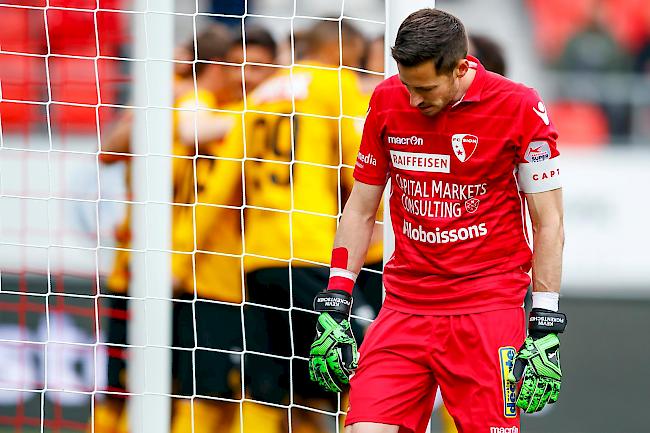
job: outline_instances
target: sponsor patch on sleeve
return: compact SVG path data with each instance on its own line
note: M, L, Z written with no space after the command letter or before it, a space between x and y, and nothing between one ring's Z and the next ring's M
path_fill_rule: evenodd
M536 163L541 162L547 160L551 158L551 151L548 142L544 141L536 141L529 144L524 156L525 160L530 163Z

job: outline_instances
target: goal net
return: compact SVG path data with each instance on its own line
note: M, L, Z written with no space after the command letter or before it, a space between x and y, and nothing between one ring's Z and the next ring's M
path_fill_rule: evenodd
M177 432L318 432L341 431L348 397L318 391L308 380L307 349L314 332L310 300L328 274L329 248L351 184L351 170L357 155L349 143L358 142L370 93L384 75L385 4L380 0L319 2L290 0L256 1L0 0L0 60L0 412L0 431L127 432L163 426ZM382 223L378 221L369 259L360 276L353 314L354 330L359 341L381 304Z

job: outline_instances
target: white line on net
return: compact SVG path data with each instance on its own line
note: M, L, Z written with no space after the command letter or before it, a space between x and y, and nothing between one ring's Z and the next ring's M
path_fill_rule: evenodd
M342 411L334 412L297 404L286 405L267 402L249 398L235 399L197 394L192 396L170 393L153 392L135 393L109 390L99 390L95 389L87 391L61 388L50 388L46 387L37 389L29 389L21 388L3 387L2 391L12 391L24 393L41 394L44 392L62 392L80 395L93 396L98 394L125 397L145 395L167 397L180 400L192 400L195 398L231 403L252 402L266 406L287 409L293 407L320 414L329 415L346 414Z
M111 251L122 251L136 253L143 253L149 251L183 255L189 255L197 253L215 255L234 258L240 258L251 257L287 263L298 262L325 267L329 267L329 264L300 258L293 257L289 259L285 259L257 254L251 253L234 254L197 249L190 251L183 251L155 248L146 248L142 249L134 248L125 248L110 246L99 245L95 247L86 247L84 246L49 243L47 245L27 243L19 243L7 241L0 241L0 245L47 249L52 248L61 248L84 251L93 251L100 249ZM382 272L368 268L362 268L362 270L373 273L380 273Z
M48 102L52 100L51 76L48 62L45 62L45 68ZM49 105L46 109L46 117L49 148L52 149L52 134L51 115ZM43 373L44 387L46 391L49 380L49 371L47 367L49 365L48 356L48 350L44 350L44 363L45 367ZM51 255L47 253L47 277L48 295L52 293ZM51 334L49 302L45 301L45 312L46 334L49 342ZM43 10L43 15L47 52L49 55L51 52L51 46L46 12ZM49 172L52 165L51 154L48 153L47 157L48 161L48 177L51 177ZM41 414L44 418L45 410L45 399L41 398ZM48 205L47 210L48 231L50 228L50 224L51 218L49 206ZM51 182L48 182L48 191L51 196L52 188ZM44 422L41 426L42 431L44 427Z
M153 105L133 105L105 103L101 104L78 103L62 101L56 101L52 100L46 101L33 101L16 99L2 98L0 101L23 104L47 106L52 105L58 105L76 107L96 108L101 107L132 109L144 109L149 108L160 109L164 109L172 111L179 111L194 112L198 110L193 109L172 107ZM353 116L342 114L338 116L329 116L303 112L283 113L249 109L241 110L213 109L201 109L200 111L229 114L240 114L250 113L272 115L283 117L292 117L297 115L301 116L335 120L345 119L360 120L364 117L357 116Z
M248 17L255 18L266 18L287 20L300 19L308 19L324 21L337 21L342 19L346 19L375 24L385 25L385 21L342 15L334 18L322 16L300 15L294 14L290 16L248 13L242 15L232 14L226 14L203 12L196 12L192 13L188 12L174 12L150 10L143 11L139 10L118 9L108 8L87 8L63 6L36 6L9 4L1 4L0 7L45 11L52 10L92 13L103 12L141 15L148 14L170 15L182 17L203 17L243 19Z

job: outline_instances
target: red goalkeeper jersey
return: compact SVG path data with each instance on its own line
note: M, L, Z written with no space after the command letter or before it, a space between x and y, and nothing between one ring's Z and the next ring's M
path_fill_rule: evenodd
M487 71L475 58L467 57L476 71L475 79L462 99L430 118L409 105L409 93L396 75L379 84L372 96L354 174L356 180L364 183L382 185L391 177L390 210L396 245L394 254L385 267L386 307L406 312L432 314L464 314L521 306L528 286L532 255L525 228L525 193L542 192L560 188L560 175L556 145L557 133L539 96L534 90Z

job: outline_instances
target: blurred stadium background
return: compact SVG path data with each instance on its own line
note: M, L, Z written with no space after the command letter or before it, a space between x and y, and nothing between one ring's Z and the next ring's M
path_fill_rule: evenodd
M107 318L124 313L110 306L104 286L115 259L116 236L129 200L124 163L100 164L101 144L126 112L133 97L134 72L141 64L133 61L134 28L145 14L129 0L0 0L0 367L0 432L64 432L87 431L93 396L99 397L107 390L106 369L108 356L125 357L124 348L105 344ZM509 77L539 89L559 130L564 166L567 235L562 306L569 318L568 332L563 336L563 368L566 374L560 403L534 416L523 417L522 429L531 433L626 433L650 431L650 377L650 265L647 188L650 184L650 6L647 0L437 0L435 6L460 16L471 35L485 35L501 46ZM303 0L248 0L246 9L242 0L175 0L174 43L181 46L215 20L227 25L235 34L255 24L267 28L281 47L293 30L294 35L311 27L317 18L338 18L356 25L370 43L384 36L384 0L327 1ZM365 64L353 65L369 81L384 69L367 55ZM433 431L443 431L438 419L434 417Z

